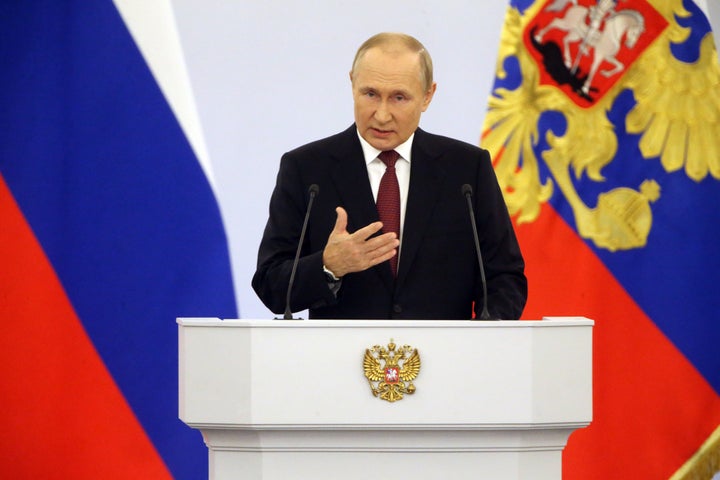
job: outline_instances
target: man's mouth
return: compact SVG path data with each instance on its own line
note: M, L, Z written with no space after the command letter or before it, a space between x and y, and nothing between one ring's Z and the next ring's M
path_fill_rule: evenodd
M393 130L383 130L375 128L372 129L375 135L380 136L387 136L393 133Z

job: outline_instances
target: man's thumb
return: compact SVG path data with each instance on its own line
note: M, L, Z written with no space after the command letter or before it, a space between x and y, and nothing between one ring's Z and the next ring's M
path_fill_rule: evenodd
M346 232L347 224L347 214L345 210L341 207L337 207L336 210L337 215L336 222L334 228L334 233L342 233Z

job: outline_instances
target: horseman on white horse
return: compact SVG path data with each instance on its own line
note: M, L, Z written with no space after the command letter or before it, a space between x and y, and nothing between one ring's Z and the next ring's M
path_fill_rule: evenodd
M548 31L558 29L566 32L563 42L563 56L566 67L575 75L581 57L589 54L592 46L594 52L592 65L582 88L583 94L588 94L595 74L604 60L612 64L614 68L601 72L604 76L608 77L624 69L624 65L615 58L621 46L622 37L626 37L625 44L628 48L633 48L639 37L644 31L644 19L640 13L634 10L625 10L615 11L616 2L612 0L599 0L597 4L588 8L577 4L577 0L555 0L545 11L562 12L568 4L572 3L563 16L555 18L535 35L535 39L539 44ZM581 42L574 60L570 52L570 44Z

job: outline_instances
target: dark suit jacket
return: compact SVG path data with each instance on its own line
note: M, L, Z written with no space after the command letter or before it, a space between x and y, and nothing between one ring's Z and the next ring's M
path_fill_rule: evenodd
M343 206L348 214L348 231L353 232L378 219L361 146L354 125L341 133L306 145L284 154L270 203L270 213L259 250L257 270L252 281L253 288L267 307L277 314L284 312L288 282L309 198L309 185L318 184L319 191L313 205L291 297L292 311L309 309L310 318L367 319L470 319L474 302L477 313L482 309L482 293L479 270L467 202L461 191L463 184L472 185L474 206L488 286L488 307L493 318L518 319L524 307L527 291L523 259L487 151L459 141L417 130L413 141L410 180L397 278L393 277L388 262L344 277L337 298L330 290L322 268L322 253L336 219L335 207Z

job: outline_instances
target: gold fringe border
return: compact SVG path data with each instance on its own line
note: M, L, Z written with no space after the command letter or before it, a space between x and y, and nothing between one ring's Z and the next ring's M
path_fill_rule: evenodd
M711 480L715 474L720 473L720 424L700 448L669 480Z

